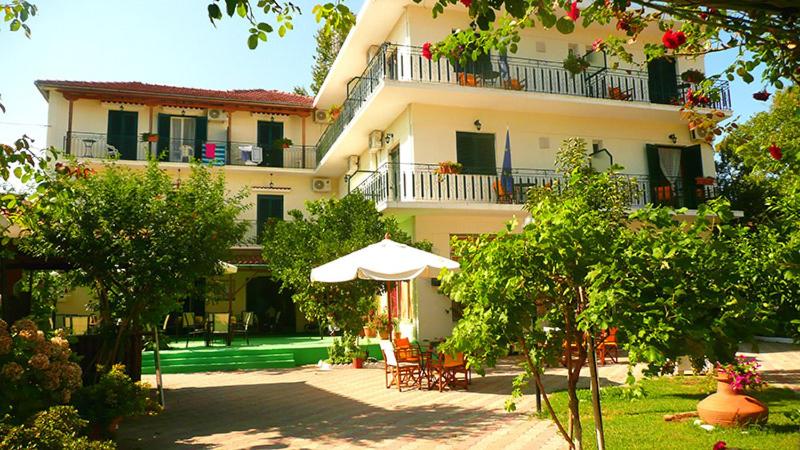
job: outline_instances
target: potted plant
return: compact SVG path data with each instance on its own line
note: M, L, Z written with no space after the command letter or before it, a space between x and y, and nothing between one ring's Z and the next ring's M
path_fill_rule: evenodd
M132 381L126 373L124 365L118 364L106 372L101 374L98 383L81 388L76 394L74 403L81 416L88 420L92 428L91 437L109 437L115 434L123 418L144 414L155 409L149 397L150 386L146 383Z
M451 161L445 161L438 163L438 167L434 171L438 178L440 182L443 181L445 175L450 174L458 174L462 172L463 165L459 163Z
M723 426L739 426L754 423L763 423L768 420L768 407L756 399L742 393L747 389L756 388L762 386L764 382L758 370L760 366L755 358L738 355L733 363L725 365L717 364L716 371L717 391L698 403L697 410L699 417L708 424Z
M332 120L337 120L341 112L341 106L339 105L334 104L329 108L328 112Z
M567 57L563 62L563 67L574 76L580 74L584 72L590 67L590 63L584 58L573 53L569 53Z
M373 318L374 312L370 312L370 314L364 318L364 324L362 330L363 336L367 338L374 338L377 334L375 329L373 325Z
M276 149L286 149L290 148L293 144L293 140L286 138L279 138L281 139L276 139L273 143L273 148Z
M142 142L158 142L159 138L159 134L155 133L146 132L141 134L141 138Z
M694 69L689 69L680 74L681 79L685 82L696 84L701 82L706 79L704 73L698 70Z
M360 348L357 344L355 339L346 342L346 354L348 359L352 361L352 367L356 369L363 368L363 364L366 358L366 351Z
M378 333L381 339L386 340L389 336L389 318L387 314L383 313L377 313L373 318L373 327Z
M392 326L393 332L393 336L395 340L402 338L402 334L400 331L400 319L398 318L393 318L392 320L393 328Z

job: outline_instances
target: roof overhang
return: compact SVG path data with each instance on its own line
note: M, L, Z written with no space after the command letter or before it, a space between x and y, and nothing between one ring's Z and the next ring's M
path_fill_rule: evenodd
M139 104L151 106L167 106L209 109L220 109L228 111L246 111L260 113L295 115L305 117L309 117L314 107L293 105L282 103L273 103L252 101L237 99L225 99L192 95L188 95L161 93L150 93L134 90L114 89L84 86L79 87L36 81L36 86L45 99L49 101L49 91L54 90L60 92L68 100L89 99L109 102Z

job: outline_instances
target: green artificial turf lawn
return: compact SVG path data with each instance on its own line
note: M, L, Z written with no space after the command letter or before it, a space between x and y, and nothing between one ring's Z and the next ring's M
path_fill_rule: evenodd
M752 450L800 450L800 424L794 423L783 413L800 409L800 395L788 389L768 388L751 393L769 407L770 413L768 423L762 426L726 429L717 427L710 433L693 424L696 418L689 418L682 422L665 422L663 416L667 414L695 411L697 403L716 388L706 377L662 377L651 379L645 379L640 382L646 393L645 398L632 400L621 394L623 387L611 387L601 389L606 446L608 449L711 450L717 441L725 441L729 447ZM579 390L579 396L585 448L590 449L596 448L590 390ZM566 428L567 396L565 390L550 395L551 402ZM549 417L545 409L541 417Z

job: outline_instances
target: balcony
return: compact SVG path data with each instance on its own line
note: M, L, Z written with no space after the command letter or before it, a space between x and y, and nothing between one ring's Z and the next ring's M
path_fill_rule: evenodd
M196 160L215 165L301 169L316 169L316 157L315 146L292 145L282 148L261 149L261 156L259 157L256 143L248 142L183 139L171 139L167 141L150 142L142 141L139 135L131 135L119 136L96 133L72 132L64 136L64 150L78 158L92 158L101 159L114 158L131 161L145 161L158 150L160 161L184 163ZM215 148L214 157L205 154L206 144L213 144Z
M513 169L511 174L513 189L507 193L500 185L502 168L480 170L481 173L443 174L436 173L439 166L432 164L397 164L387 163L369 175L354 188L376 203L379 210L401 206L417 207L423 204L459 204L463 206L498 205L524 205L529 187L560 186L561 176L553 170L539 169ZM629 194L628 202L632 209L639 208L651 203L680 208L696 209L698 204L719 196L718 186L697 183L693 180L689 182L680 178L666 179L653 183L648 175L620 174L635 181L636 186Z
M317 162L321 161L347 126L370 97L386 79L395 81L462 86L472 88L552 94L626 102L675 105L682 104L688 90L697 86L679 80L660 83L650 77L647 71L614 69L594 65L581 75L573 75L563 68L562 62L540 60L507 56L485 56L481 60L463 65L445 59L431 60L424 58L419 47L384 44L370 60L362 74L350 81L340 114L324 131L317 144ZM731 110L730 94L727 82L720 82L716 87L719 93L719 99L708 106L716 109Z

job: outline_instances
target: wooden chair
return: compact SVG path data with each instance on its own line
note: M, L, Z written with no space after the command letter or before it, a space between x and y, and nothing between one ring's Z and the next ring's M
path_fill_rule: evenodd
M404 387L406 388L415 387L421 389L422 373L422 364L420 358L415 361L405 360L398 360L393 344L387 340L380 340L380 346L384 361L385 383L387 389L393 385L397 386L400 393Z
M207 322L208 326L207 342L208 344L212 343L215 336L221 336L225 341L226 345L230 345L230 330L231 317L229 313L209 313Z
M437 360L431 360L428 366L429 385L435 385L441 393L446 388L451 388L462 387L468 391L468 386L471 381L471 374L462 352L454 356L446 354L441 354ZM463 378L459 379L458 374L463 374Z
M603 332L600 343L598 346L598 358L601 365L605 365L606 357L610 358L613 363L618 363L618 348L616 336L618 330L615 326Z
M469 73L461 72L457 74L458 80L458 84L462 86L466 86L477 87L477 79L476 75Z
M408 338L401 338L394 341L394 348L396 356L399 361L419 361L422 355L418 347L412 344Z
M610 99L626 101L630 100L633 94L629 91L622 91L622 88L609 86L609 97Z

